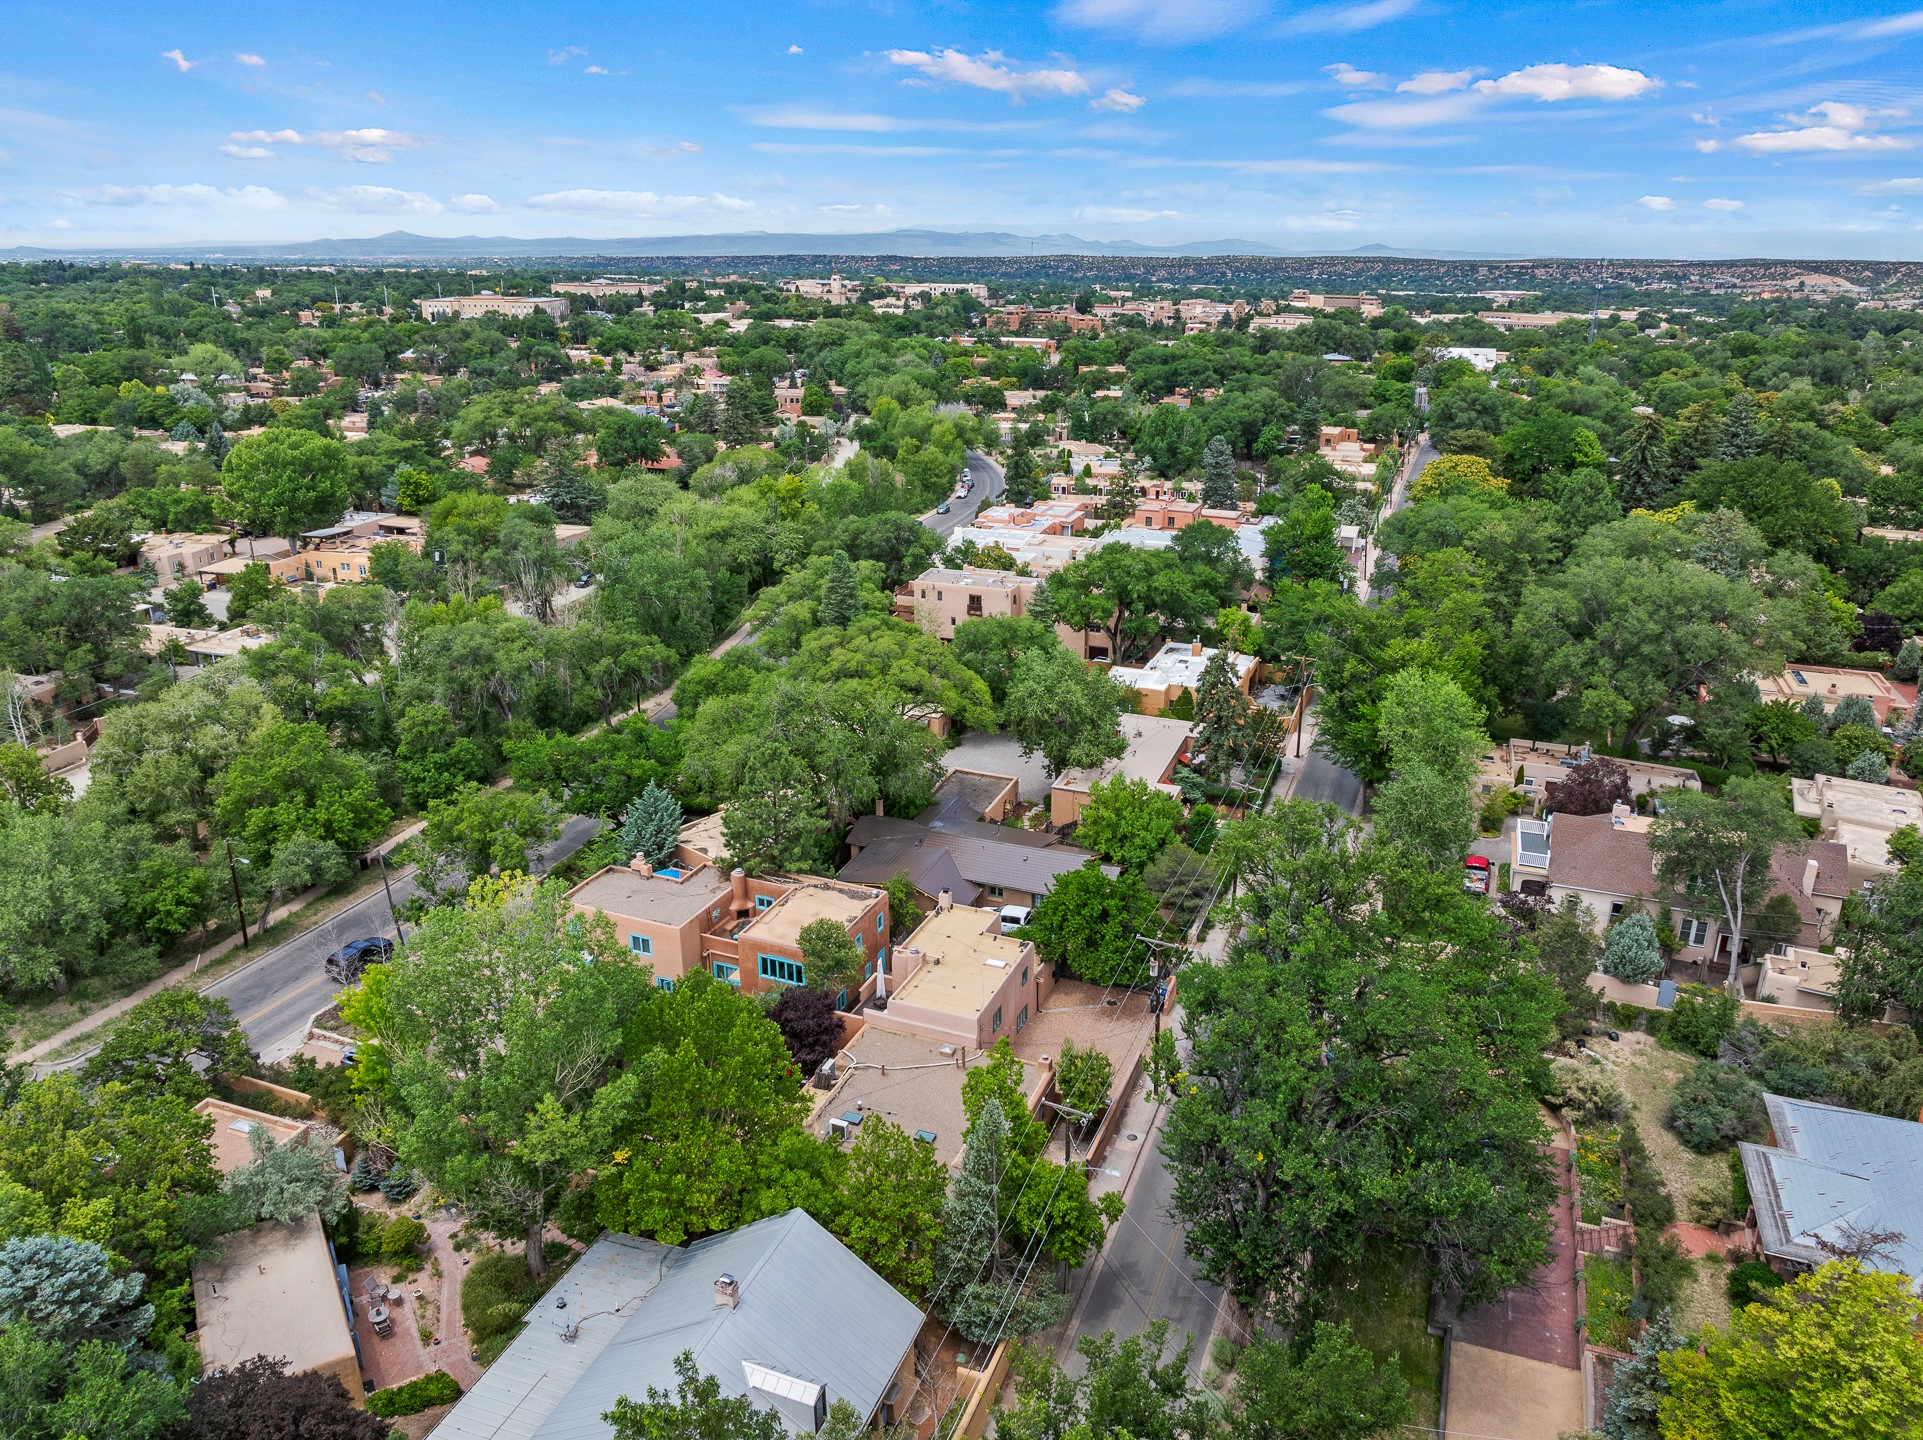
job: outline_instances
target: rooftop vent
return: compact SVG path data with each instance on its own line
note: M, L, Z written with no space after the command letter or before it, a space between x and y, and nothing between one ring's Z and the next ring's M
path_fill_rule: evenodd
M737 1309L739 1301L739 1286L737 1280L730 1274L725 1272L716 1277L714 1284L714 1303L716 1308L725 1307L731 1309Z

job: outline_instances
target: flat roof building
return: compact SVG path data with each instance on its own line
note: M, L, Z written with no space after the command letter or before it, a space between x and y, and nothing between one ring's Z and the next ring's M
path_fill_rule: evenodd
M469 319L496 313L509 318L524 318L538 311L546 313L558 321L567 319L571 310L568 300L558 297L511 297L482 292L477 295L425 298L417 301L423 320L433 321L451 317Z
M937 907L897 949L889 983L886 1010L871 1004L866 1013L867 1024L979 1049L992 1046L999 1037L1024 1031L1043 996L1045 971L1031 942L1004 935L999 910L950 904Z
M195 1267L193 1278L198 1343L205 1371L230 1370L257 1356L286 1359L290 1373L315 1372L336 1377L351 1397L362 1395L361 1374L343 1291L318 1211L295 1223L262 1222L223 1238L220 1257Z
M1923 826L1923 796L1916 791L1822 774L1810 779L1791 779L1792 806L1798 816L1819 821L1824 836L1843 845L1847 849L1852 880L1861 884L1898 869L1887 853L1890 835L1902 826Z
M1209 661L1219 652L1215 649L1204 647L1200 641L1170 641L1141 666L1113 666L1109 672L1111 680L1139 692L1143 714L1158 715L1176 701L1184 691L1194 692ZM1257 660L1249 656L1227 652L1239 688L1245 695L1249 692Z
M208 1096L195 1105L195 1112L212 1120L214 1128L208 1142L215 1169L223 1175L253 1162L252 1135L256 1130L264 1131L278 1147L287 1145L311 1130L310 1122L270 1114Z
M1123 716L1121 723L1127 747L1122 756L1094 767L1066 769L1056 778L1050 794L1050 822L1058 827L1077 821L1093 785L1118 777L1143 781L1169 794L1179 794L1170 782L1176 765L1187 755L1192 735L1191 722L1162 715Z
M1869 699L1879 724L1887 723L1890 710L1901 702L1901 696L1880 672L1853 668L1800 665L1787 668L1779 674L1756 678L1762 701L1782 700L1801 705L1814 695L1821 698L1827 710L1833 711L1843 699L1854 696Z

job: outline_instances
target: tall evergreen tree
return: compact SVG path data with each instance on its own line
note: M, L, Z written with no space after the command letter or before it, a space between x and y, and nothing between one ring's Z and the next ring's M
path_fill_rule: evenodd
M1726 406L1717 447L1717 459L1726 462L1749 459L1764 452L1765 440L1760 414L1754 395L1746 389L1739 389Z
M1224 436L1217 435L1209 441L1203 452L1201 502L1206 509L1236 509L1235 468L1233 452Z
M1624 509L1660 509L1665 507L1672 489L1671 468L1666 424L1660 414L1650 410L1635 416L1624 444L1619 481L1620 500Z
M627 863L639 854L656 867L666 862L674 853L683 819L682 806L668 790L651 779L625 810L619 837L618 853L622 863Z
M823 626L843 629L857 617L860 607L858 580L853 566L845 552L837 551L831 557L828 572L822 588L818 618Z
M1038 469L1026 431L1017 426L1003 468L1006 501L1010 504L1024 507L1033 503L1036 496Z

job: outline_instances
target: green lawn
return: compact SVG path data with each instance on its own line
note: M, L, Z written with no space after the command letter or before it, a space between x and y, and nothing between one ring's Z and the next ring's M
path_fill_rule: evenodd
M1439 1414L1443 1339L1427 1332L1431 1280L1426 1263L1417 1253L1388 1246L1374 1246L1351 1274L1349 1286L1339 1290L1332 1318L1347 1320L1357 1341L1383 1360L1395 1353L1414 1406L1413 1425L1434 1428Z

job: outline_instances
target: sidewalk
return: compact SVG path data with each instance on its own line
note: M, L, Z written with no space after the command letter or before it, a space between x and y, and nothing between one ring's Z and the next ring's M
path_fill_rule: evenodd
M32 1064L122 1015L142 1001L166 989L192 982L209 963L224 957L240 945L240 936L236 933L202 951L191 964L181 966L154 979L128 995L106 1005L32 1046L9 1057L9 1064ZM256 927L263 932L319 899L325 890L316 886L270 912L264 924Z

